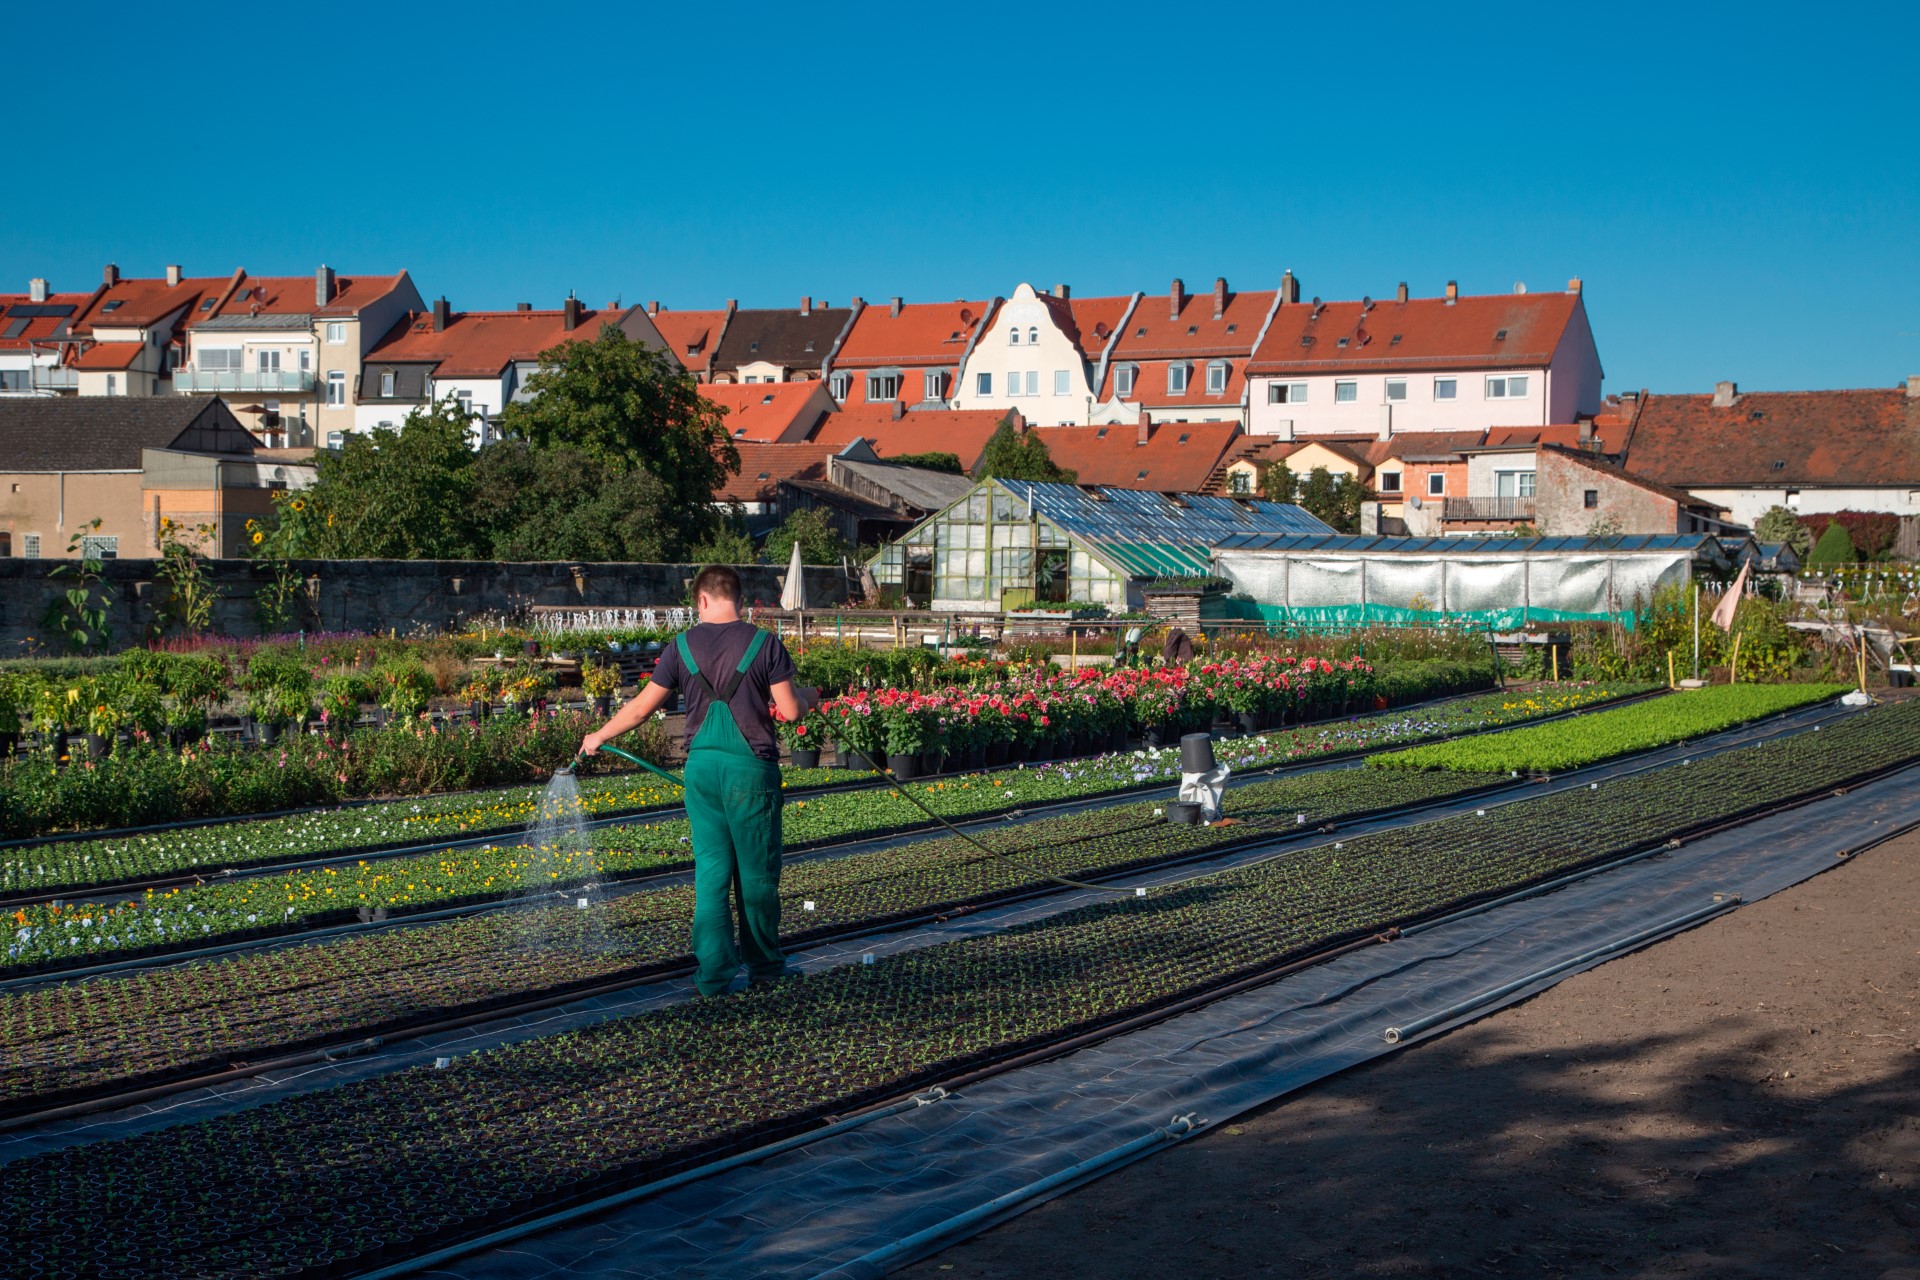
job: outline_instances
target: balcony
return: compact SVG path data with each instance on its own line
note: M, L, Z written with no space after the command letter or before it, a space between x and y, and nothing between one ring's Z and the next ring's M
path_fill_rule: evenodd
M1534 497L1494 496L1472 496L1463 498L1444 498L1442 517L1445 522L1470 521L1516 523L1531 521L1535 515L1536 505Z
M316 383L315 374L309 371L270 371L198 370L184 366L172 372L173 388L177 393L190 394L216 392L303 394L313 393Z
M50 391L73 391L78 388L77 370L64 366L47 366L35 364L32 373L32 385L35 390Z

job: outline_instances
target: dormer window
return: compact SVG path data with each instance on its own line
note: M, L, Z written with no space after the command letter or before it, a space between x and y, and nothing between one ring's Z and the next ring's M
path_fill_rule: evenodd
M829 380L830 395L837 401L845 401L850 391L851 373L842 371L833 373Z
M926 370L923 375L923 400L934 401L946 399L948 374L944 371Z
M396 376L394 370L383 370L380 375L380 395L384 398L392 398L395 394Z
M1137 366L1130 364L1121 364L1116 367L1115 376L1115 392L1118 397L1125 398L1131 396L1134 392L1137 375Z
M898 398L900 387L900 375L896 373L868 374L866 389L868 402L889 402Z
M1209 363L1207 370L1207 395L1220 395L1225 394L1229 369L1228 362L1224 360L1214 360Z
M1173 362L1168 365L1167 387L1168 393L1174 395L1185 395L1188 388L1190 366L1183 362Z

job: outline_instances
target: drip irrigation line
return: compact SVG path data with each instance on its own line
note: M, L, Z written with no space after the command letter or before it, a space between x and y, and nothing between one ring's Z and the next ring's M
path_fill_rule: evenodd
M94 902L160 889L224 882L364 861L376 862L496 844L517 848L512 827L457 838L414 843L345 847L293 859L99 884L57 886L0 896L0 910L36 905L55 899ZM1659 689L1515 723L1488 725L1342 755L1285 761L1235 775L1240 782L1282 774L1348 766L1376 753L1444 743L1467 737L1532 726L1630 705L1668 693ZM11 848L89 840L103 840L196 827L230 825L400 801L388 799L255 815L193 820L147 828L64 833L0 844L0 854ZM1151 797L1156 792L1177 790L1177 785L1155 780L1083 796L1006 810L966 821L983 823L1008 814L1043 813L1135 794ZM669 821L686 813L683 804L622 812L584 820L587 831L614 828L645 822ZM899 785L897 778L874 776L849 782L783 790L783 797L808 798L817 795L851 793ZM1395 708L1410 712L1488 695L1489 689ZM975 770L965 769L925 775L930 780L1017 770L1018 764ZM852 843L931 830L931 826L913 826L862 837ZM1336 719L1293 726L1297 730L1337 724ZM806 853L835 848L839 844L813 845ZM888 772L876 766L871 772L879 776Z

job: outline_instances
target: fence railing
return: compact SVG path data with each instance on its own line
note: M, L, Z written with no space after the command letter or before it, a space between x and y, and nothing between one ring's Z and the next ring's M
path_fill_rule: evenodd
M1490 496L1471 496L1460 498L1444 498L1443 503L1443 520L1514 521L1530 520L1535 516L1536 504L1534 497Z
M315 389L315 375L312 371L202 370L182 367L172 374L175 391L183 393L221 392L254 392L309 393Z

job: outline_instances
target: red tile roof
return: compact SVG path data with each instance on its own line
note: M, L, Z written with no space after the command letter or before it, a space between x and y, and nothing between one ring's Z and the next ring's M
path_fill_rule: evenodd
M992 302L958 301L949 303L903 304L899 316L892 315L890 304L868 304L855 321L834 362L836 368L866 368L900 366L929 367L956 366L973 333L988 320Z
M74 369L95 371L118 371L130 368L148 348L146 344L139 342L105 342L92 344L83 352L70 358L69 363Z
M674 311L662 309L648 314L673 353L688 370L699 375L708 372L729 314L726 310Z
M745 502L770 501L774 496L781 481L802 478L824 478L827 460L839 447L818 442L770 443L742 440L734 444L742 464L739 473L729 477L723 488L716 492L715 499Z
M1133 300L1131 295L1095 298L1074 298L1066 302L1043 293L1040 297L1054 313L1056 322L1077 345L1089 360L1098 360Z
M1626 470L1669 485L1696 489L1700 487L1834 485L1920 487L1920 399L1903 388L1741 393L1726 407L1714 407L1711 395L1641 395L1642 407L1626 448Z
M1104 402L1115 397L1116 365L1129 362L1138 366L1134 388L1127 401L1155 406L1238 406L1244 393L1246 368L1252 348L1276 296L1275 290L1226 294L1221 316L1214 318L1214 293L1185 294L1177 318L1173 313L1172 294L1143 297L1135 307L1113 351L1099 399ZM1228 359L1228 379L1221 394L1206 394L1206 361L1215 358ZM1174 395L1167 392L1169 365L1176 359L1192 363L1186 395Z
M727 409L725 424L728 434L737 440L772 442L785 437L805 437L831 410L831 399L825 394L824 385L818 379L804 382L739 384L735 383L702 383L698 390L704 398Z
M208 300L218 302L243 273L237 272L231 277L184 278L176 285L169 285L164 278L124 279L98 293L92 305L74 324L76 331L89 332L96 326L112 328L149 326L177 311L186 310L180 319L187 321L200 314L199 303Z
M1201 492L1223 455L1240 434L1238 423L1160 423L1150 425L1147 444L1138 443L1138 426L1122 424L1109 427L1036 427L1055 464L1075 471L1077 484L1168 492Z
M43 303L35 303L29 294L0 295L0 350L24 350L33 342L49 342L57 337L65 337L74 319L78 317L92 295L85 293L50 294ZM35 314L42 308L67 308L67 314L50 316Z
M857 438L865 438L882 458L928 453L950 453L958 456L963 467L970 472L977 464L986 444L1008 412L1003 410L925 410L908 413L896 420L888 409L850 409L832 414L814 434L813 442L842 447Z
M301 315L305 314L350 315L391 292L400 282L401 274L386 276L336 276L333 301L323 307L317 302L315 276L271 277L243 275L238 289L212 312L212 316L229 317L255 314L278 315ZM194 321L211 317L195 314Z
M1312 303L1283 303L1248 366L1252 374L1319 373L1468 368L1542 367L1549 362L1582 302L1578 293L1541 293L1460 297L1451 305L1443 298L1414 298L1407 301L1375 300L1366 311L1360 301L1327 303L1317 311Z
M535 360L542 353L569 340L592 341L605 321L617 321L622 312L582 310L578 326L569 334L563 311L453 311L444 331L434 331L431 312L409 312L365 358L368 365L378 361L435 363L437 378L488 378L498 376L510 362Z
M1578 449L1551 444L1543 446L1542 451L1567 460L1582 467L1614 478L1675 502L1683 508L1706 509L1718 513L1725 512L1725 508L1676 487L1658 482L1642 475L1635 475L1625 468L1596 455Z

